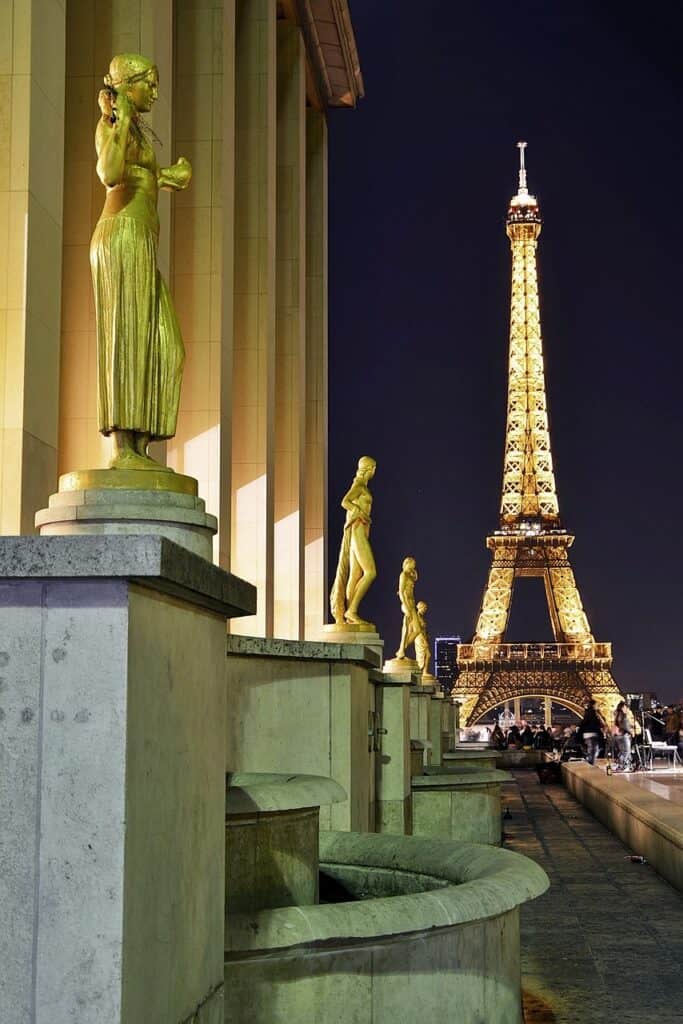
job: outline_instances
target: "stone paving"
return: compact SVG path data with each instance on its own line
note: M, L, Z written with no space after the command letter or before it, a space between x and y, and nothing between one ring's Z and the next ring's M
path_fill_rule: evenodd
M503 805L512 815L503 819L506 847L531 857L545 869L552 883L548 893L523 908L521 926L522 976L526 1024L679 1024L683 1019L683 897L646 864L634 864L629 859L631 851L590 815L560 784L540 785L534 772L514 772L515 782L503 787Z

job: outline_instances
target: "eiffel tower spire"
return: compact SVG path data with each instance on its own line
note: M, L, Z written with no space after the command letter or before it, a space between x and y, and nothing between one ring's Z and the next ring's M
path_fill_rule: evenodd
M590 696L594 696L607 718L621 695L611 673L611 644L595 642L579 593L568 554L575 538L561 526L549 433L537 274L537 244L542 224L537 198L528 192L525 159L526 142L520 142L519 186L509 205L505 226L512 250L512 274L507 419L499 529L486 539L493 557L472 644L459 644L457 689L465 722L474 722L505 701L524 696L550 697L580 713ZM515 582L520 577L542 578L555 643L506 644L505 639Z
M541 326L540 322L536 252L542 223L537 199L528 192L524 154L527 142L519 142L520 162L518 191L511 200L506 221L506 231L511 243L512 267L507 422L500 515L502 525L532 520L554 523L559 522L559 509L554 476L548 423Z

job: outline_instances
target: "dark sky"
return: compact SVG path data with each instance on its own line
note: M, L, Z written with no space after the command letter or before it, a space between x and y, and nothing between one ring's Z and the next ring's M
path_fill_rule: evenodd
M655 689L663 699L683 698L683 568L681 383L683 126L680 16L659 4L627 16L619 3L518 0L515 4L352 0L351 7L367 94L355 111L333 111L330 121L330 570L334 569L344 516L339 504L362 453L376 457L372 538L379 576L360 609L379 626L390 657L398 642L401 618L395 591L402 557L414 554L420 575L415 594L429 602L431 636L473 632L490 562L484 536L498 525L506 404L510 255L503 225L508 201L516 189L517 139L526 139L530 190L539 197L544 224L539 246L541 306L553 451L562 520L577 539L571 553L575 575L596 639L613 641L615 677L623 690ZM550 627L533 580L518 580L508 640L550 640Z

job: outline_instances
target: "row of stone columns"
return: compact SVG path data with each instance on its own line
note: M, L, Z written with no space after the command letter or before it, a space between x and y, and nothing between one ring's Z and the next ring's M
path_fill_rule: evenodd
M157 453L177 470L197 477L208 508L220 520L214 560L258 585L258 612L238 626L243 633L298 638L319 632L323 619L325 582L327 157L326 114L307 97L307 66L302 30L292 21L279 21L276 0L13 0L0 13L4 47L0 55L0 98L7 120L0 172L0 232L6 243L0 269L0 532L32 533L34 510L46 505L58 473L107 465L109 444L97 433L95 328L88 256L90 238L105 195L95 173L94 132L98 116L97 95L114 52L143 52L159 64L160 96L150 120L163 145L156 154L163 165L183 153L194 164L191 189L172 197L160 195L160 270L170 281L188 354L176 437Z

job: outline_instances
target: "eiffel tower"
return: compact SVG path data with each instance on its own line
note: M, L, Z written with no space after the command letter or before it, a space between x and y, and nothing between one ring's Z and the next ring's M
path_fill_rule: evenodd
M459 644L457 658L459 673L454 692L462 702L462 722L473 724L498 705L520 697L549 697L580 714L591 695L609 721L621 694L611 674L611 643L596 643L584 611L569 558L569 550L575 538L561 525L549 435L537 276L536 251L542 224L537 199L528 192L524 156L526 142L520 142L519 188L509 205L505 226L512 250L512 276L507 421L499 529L486 539L493 558L472 644ZM515 580L520 577L542 577L555 643L504 643Z

